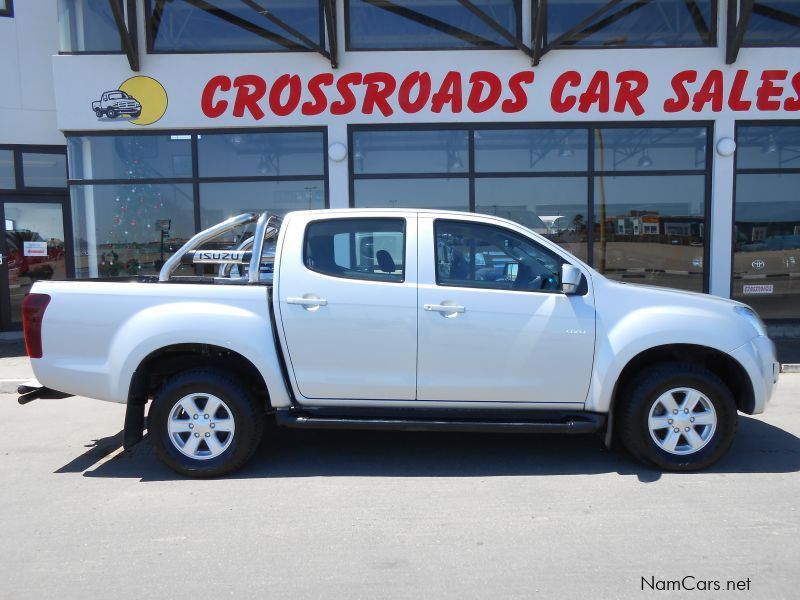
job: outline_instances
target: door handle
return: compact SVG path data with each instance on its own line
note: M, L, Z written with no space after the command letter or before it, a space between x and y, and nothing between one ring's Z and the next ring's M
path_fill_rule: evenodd
M289 304L304 306L323 306L327 305L327 300L322 298L313 298L291 297L286 298L286 303Z
M444 313L465 313L465 306L449 305L444 305L424 304L423 307L425 311L430 311Z

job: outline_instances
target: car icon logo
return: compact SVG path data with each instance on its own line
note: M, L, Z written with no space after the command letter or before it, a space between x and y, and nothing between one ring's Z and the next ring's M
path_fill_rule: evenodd
M762 269L766 266L766 262L761 259L757 259L751 262L751 264L753 268L758 269Z

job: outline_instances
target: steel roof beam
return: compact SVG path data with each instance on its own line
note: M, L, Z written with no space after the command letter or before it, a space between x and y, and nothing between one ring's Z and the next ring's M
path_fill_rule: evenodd
M117 0L109 0L109 5L119 34L122 47L127 57L131 71L138 72L140 69L138 51L138 45L136 39L135 16L131 20L133 26L130 31L125 21L125 15L123 14L122 3ZM135 2L131 0L128 0L128 15L135 15Z

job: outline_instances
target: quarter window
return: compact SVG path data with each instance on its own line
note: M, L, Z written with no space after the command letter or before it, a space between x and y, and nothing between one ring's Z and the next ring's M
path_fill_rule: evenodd
M401 219L337 219L314 222L308 226L304 247L304 263L307 268L331 276L353 279L388 282L404 282L405 221Z
M505 229L488 225L464 222L438 220L435 224L437 281L438 285L521 291L560 291L561 258L528 239Z

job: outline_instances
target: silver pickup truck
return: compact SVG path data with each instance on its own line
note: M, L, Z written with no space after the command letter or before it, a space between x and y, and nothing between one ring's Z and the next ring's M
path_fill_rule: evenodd
M293 212L282 220L269 215L241 215L198 234L165 263L158 278L35 283L22 308L26 342L38 383L22 390L21 403L40 397L78 395L126 404L125 445L141 440L145 427L160 458L176 471L191 476L215 476L241 467L252 455L263 436L265 415L288 427L531 432L600 433L608 445L617 437L635 457L658 468L681 471L707 467L722 456L734 437L738 410L751 415L764 411L779 375L773 347L758 316L746 305L715 297L610 281L552 242L514 222L487 215L422 210L354 209ZM220 245L235 232L235 243Z

